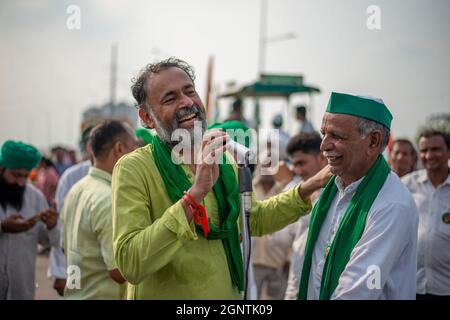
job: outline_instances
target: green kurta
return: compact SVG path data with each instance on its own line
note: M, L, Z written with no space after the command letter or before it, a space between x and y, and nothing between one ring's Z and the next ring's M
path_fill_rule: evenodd
M162 179L155 164L149 144L121 158L114 168L112 184L113 194L113 246L115 258L120 271L129 282L128 299L242 299L242 294L232 284L222 240L208 240L196 234L193 223L188 224L185 213L180 201L172 204L167 193ZM259 236L277 231L310 211L311 207L310 201L304 203L298 194L298 186L291 190L265 201L256 201L254 197L250 224L253 236ZM203 202L209 217L215 225L219 225L218 205L213 192L209 192ZM194 176L187 165L182 165L190 181L194 182Z

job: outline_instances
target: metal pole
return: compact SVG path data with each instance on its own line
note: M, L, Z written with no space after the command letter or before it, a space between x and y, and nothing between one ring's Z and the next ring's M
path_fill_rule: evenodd
M111 62L110 69L110 104L113 105L115 104L116 96L117 76L117 66L118 48L117 44L113 44L111 47L111 59L110 64Z
M259 76L265 71L266 49L266 44L267 22L267 0L261 0L260 22L259 48L259 61L258 68Z
M243 251L244 273L244 300L248 300L250 297L249 277L249 273L251 258L251 233L250 226L249 222L252 204L252 175L247 163L244 165L239 165L238 168L239 190L241 197L241 208L242 224L243 228L242 232L243 238Z

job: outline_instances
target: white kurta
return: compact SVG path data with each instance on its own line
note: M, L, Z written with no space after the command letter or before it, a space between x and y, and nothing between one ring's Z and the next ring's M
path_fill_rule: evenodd
M417 208L410 193L397 176L391 172L383 185L368 214L365 229L361 238L353 249L348 263L341 275L338 284L331 298L336 299L415 299L416 289L416 251L418 220ZM352 197L362 179L358 180L344 189L338 176L336 180L338 191L331 205L321 229L313 252L307 299L319 299L322 275L325 258L324 253L328 239L332 239Z
M287 286L284 299L287 300L296 300L298 295L300 278L304 260L304 256L309 227L309 224L311 215L309 214L302 217L296 222L290 225L282 230L271 235L272 239L276 245L283 246L287 246L292 248L292 252Z
M450 295L450 222L443 217L450 215L450 174L442 184L435 188L429 179L425 170L421 170L412 173L402 178L402 180L411 192L418 208L419 214L417 277L417 294Z
M91 161L87 160L74 165L66 170L61 177L58 184L55 196L55 199L58 212L61 212L63 204L64 204L64 200L69 191L73 185L87 175L90 167L91 167Z
M66 196L74 184L80 180L87 175L89 170L91 166L91 162L88 159L75 165L67 169L63 174L58 184L55 197L56 203L56 208L58 213L60 213L64 204L64 200ZM63 252L59 244L56 246L52 246L49 257L50 265L48 272L48 276L61 279L66 279L66 268L65 257Z
M34 299L35 291L35 273L37 250L38 243L45 245L54 245L59 243L59 234L57 226L49 231L46 226L42 221L38 221L32 228L25 232L15 234L0 232L0 300L8 299L19 300L25 299L26 300ZM48 207L47 201L41 192L28 182L26 188L24 195L23 209L19 212L25 220L30 218ZM0 219L3 220L17 212L15 209L8 205L5 211L0 205Z

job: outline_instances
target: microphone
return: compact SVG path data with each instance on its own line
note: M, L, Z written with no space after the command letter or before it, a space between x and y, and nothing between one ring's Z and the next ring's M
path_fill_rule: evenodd
M237 163L240 165L256 164L256 156L254 152L248 148L243 145L238 143L231 139L227 142L226 146L227 150L231 153L232 153Z

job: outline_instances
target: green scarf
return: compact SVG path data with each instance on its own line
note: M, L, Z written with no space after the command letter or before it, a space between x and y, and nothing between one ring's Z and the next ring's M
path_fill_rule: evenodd
M351 253L353 249L361 237L365 228L366 219L369 211L372 205L391 170L381 154L372 166L363 180L359 185L344 214L328 253L325 263L322 276L320 294L320 300L328 300L336 288L341 274L348 263ZM322 225L327 215L328 211L337 191L337 187L335 184L335 176L333 176L327 184L313 210L312 214L306 246L305 255L301 277L298 299L305 300L307 297L308 285L312 260L312 254Z
M207 237L208 240L216 240L221 239L223 243L231 278L234 285L241 291L243 290L243 266L242 255L240 247L240 239L237 221L240 214L240 198L238 188L237 178L232 165L226 163L224 154L223 162L219 166L219 178L213 187L213 191L218 202L220 223L221 227L218 227L209 222L210 231ZM184 194L192 185L182 167L173 163L171 157L171 151L167 145L161 141L159 137L155 135L152 138L151 146L154 159L167 191L170 198L174 203L180 200ZM204 235L202 226L195 224L197 232Z

